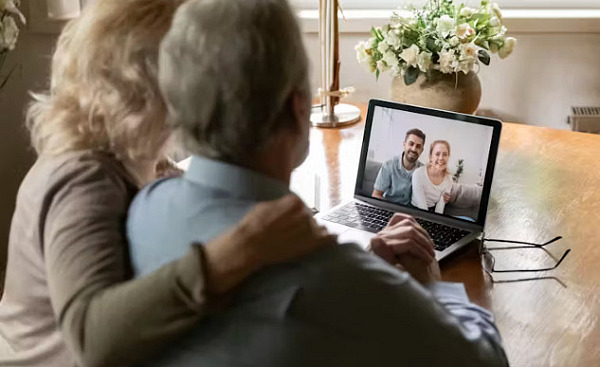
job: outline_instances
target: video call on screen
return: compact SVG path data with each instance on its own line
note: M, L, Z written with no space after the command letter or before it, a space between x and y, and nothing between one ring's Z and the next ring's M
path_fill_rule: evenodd
M477 221L493 132L493 128L488 126L420 114L378 106L373 110L373 118L361 189L363 193L375 197L383 196L383 200L397 204L469 221Z

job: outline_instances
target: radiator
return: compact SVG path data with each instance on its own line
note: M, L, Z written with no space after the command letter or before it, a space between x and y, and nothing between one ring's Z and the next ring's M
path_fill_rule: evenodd
M568 121L571 125L573 131L600 134L600 107L572 107L572 113L569 117Z

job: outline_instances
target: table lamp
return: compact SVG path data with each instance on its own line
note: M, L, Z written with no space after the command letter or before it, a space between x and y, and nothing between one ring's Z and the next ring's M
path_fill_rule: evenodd
M319 98L320 104L313 106L313 111L311 114L311 123L317 127L338 127L354 123L359 121L361 112L359 108L352 105L339 103L340 98L345 97L353 91L353 88L347 88L340 90L339 86L340 82L339 77L340 68L339 51L339 41L338 14L339 4L338 0L319 0L319 33L320 55L321 81L319 91Z

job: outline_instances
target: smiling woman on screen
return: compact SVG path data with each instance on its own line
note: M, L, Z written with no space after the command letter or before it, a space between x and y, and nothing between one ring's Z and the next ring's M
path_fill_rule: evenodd
M443 214L447 198L451 190L453 182L451 173L447 170L448 163L450 156L450 144L444 140L435 140L430 147L430 155L428 164L417 169L414 173L412 179L412 205L420 209Z

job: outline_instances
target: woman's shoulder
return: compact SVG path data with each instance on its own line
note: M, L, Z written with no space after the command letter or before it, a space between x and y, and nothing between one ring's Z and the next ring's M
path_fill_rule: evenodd
M107 152L90 150L81 150L83 151L70 152L58 155L40 156L38 160L41 165L53 168L56 174L73 174L76 176L87 173L102 173L108 177L122 181L129 181L130 177L123 165L113 154Z
M416 174L418 176L422 176L426 174L427 170L427 165L422 165L416 168L415 169L413 173L413 178Z
M30 187L35 190L48 193L68 190L73 187L88 187L92 190L118 192L127 197L132 197L136 190L128 173L118 159L108 153L89 150L76 151L55 155L41 155L28 173L21 188Z

